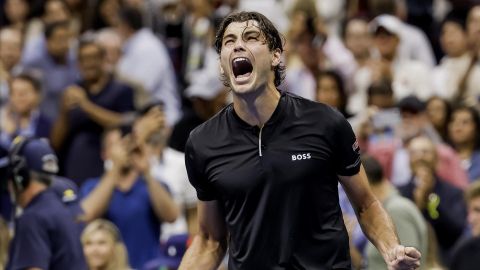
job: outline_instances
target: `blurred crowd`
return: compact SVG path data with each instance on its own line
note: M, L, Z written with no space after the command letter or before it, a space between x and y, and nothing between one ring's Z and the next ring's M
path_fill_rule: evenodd
M184 161L184 147L190 131L214 115L230 102L229 90L221 83L217 55L212 44L216 29L224 17L233 11L257 10L272 20L283 34L286 49L282 60L287 66L285 79L279 89L332 106L340 111L352 125L363 153L363 162L373 190L393 219L403 245L417 247L422 253L422 269L466 269L480 260L480 218L480 61L480 1L470 0L261 0L0 0L0 158L5 156L16 136L48 138L59 160L59 175L73 181L86 216L81 242L90 269L175 269L188 244L190 236L196 233L196 193L188 182ZM351 254L355 269L385 269L380 255L362 234L343 190L339 187L340 200L351 242ZM0 270L7 261L9 232L15 213L3 179L0 189Z

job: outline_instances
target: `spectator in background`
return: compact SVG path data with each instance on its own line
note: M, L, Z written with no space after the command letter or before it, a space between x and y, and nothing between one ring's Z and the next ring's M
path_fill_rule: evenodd
M430 78L430 68L420 61L411 59L401 56L400 51L401 40L405 38L402 34L402 22L395 17L388 15L383 15L374 19L371 23L371 29L374 36L374 44L379 53L380 59L374 59L366 66L357 71L353 79L354 85L354 92L349 100L348 109L350 113L356 113L362 110L366 104L366 93L369 86L373 83L378 83L382 81L390 81L397 101L409 95L415 95L423 100L429 98L433 93Z
M196 0L194 1L186 1L189 12L186 16L183 28L183 47L184 54L181 73L183 75L187 85L194 83L197 78L195 72L202 69L207 61L211 61L215 62L218 58L215 53L212 46L214 35L213 23L210 18L213 8L209 0ZM212 59L205 59L209 57Z
M480 258L478 255L480 251L480 181L476 181L465 191L465 198L468 208L468 221L471 233L471 237L462 242L455 251L452 258L451 269L460 270L472 270L477 269L480 264Z
M122 56L122 41L119 33L112 28L105 28L96 33L95 38L95 42L101 46L105 53L104 61L104 67L107 72L111 73L114 77L116 79L127 85L131 86L134 91L134 100L135 108L141 108L147 105L150 100L150 96L140 84L133 81L118 73L117 70L117 66L119 61Z
M50 24L46 26L45 31L46 43L40 43L34 55L29 56L25 53L22 62L26 69L34 71L39 73L42 79L44 97L41 106L41 111L53 120L57 117L59 109L61 95L66 87L74 83L78 80L78 72L75 54L71 45L71 35L68 22L64 21Z
M8 81L14 73L20 72L20 64L19 64L21 57L23 44L22 35L20 31L12 28L4 28L0 30L0 109L4 103L5 104L8 98L9 90L8 85Z
M73 25L71 18L71 13L68 6L66 2L62 0L47 0L43 2L42 13L40 17L35 17L30 20L30 26L24 36L25 44L24 57L29 58L33 55L37 54L36 50L43 45L40 45L45 42L44 34L46 29L46 26L53 23L62 22L68 22L69 28L72 34L76 35L79 33L78 28ZM32 8L34 5L32 3Z
M470 9L467 18L467 34L469 47L473 55L478 57L480 53L480 5L477 4Z
M52 124L49 118L39 111L39 106L42 97L40 81L30 75L25 73L14 76L10 81L10 95L9 102L0 111L0 142L7 150L11 143L16 136L39 137L47 138L49 137Z
M449 141L460 157L462 166L468 174L469 181L472 182L480 179L480 117L478 112L475 108L463 106L455 109L452 114L451 119L448 124L448 131Z
M122 41L120 36L117 31L112 28L106 28L97 32L95 40L102 48L105 52L104 64L106 71L111 73L115 72L118 63L122 55Z
M377 144L381 142L391 142L394 138L394 132L396 127L400 121L399 111L395 106L395 102L392 88L390 82L379 82L371 85L367 92L367 101L368 107L363 111L348 119L354 130L358 140L361 149L368 150L368 145ZM388 176L390 172L388 164L384 170ZM385 166L385 160L382 160L382 164Z
M174 223L162 223L162 232L161 236L162 244L175 235L195 235L197 231L196 205L197 201L195 189L189 184L184 159L185 161L184 153L173 149L167 146L168 136L168 130L162 125L165 121L165 117L162 110L163 104L151 104L140 111L139 119L136 121L134 133L137 139L147 141L147 148L151 156L151 171L153 178L167 185L175 202L180 210L180 214Z
M121 0L100 0L95 2L94 12L92 20L92 28L95 30L106 28L113 28L118 26L120 18L119 17L119 11L121 4Z
M63 174L67 177L74 180L80 185L85 179L100 176L103 171L103 162L101 156L101 137L105 129L121 126L126 123L126 113L134 111L133 96L133 90L128 86L118 81L109 73L104 68L105 51L96 43L90 41L80 42L78 54L79 67L82 79L78 84L69 86L64 92L60 112L52 132L52 145L60 154L62 162Z
M160 182L153 178L150 172L150 160L151 156L147 151L145 142L140 142L142 137L138 134L122 138L120 130L116 129L105 133L103 144L103 154L106 170L101 177L91 179L85 182L81 189L81 198L91 193L98 193L102 185L109 187L102 190L103 196L108 202L105 207L103 205L98 206L97 212L92 218L104 216L118 227L128 251L129 261L132 267L140 269L149 261L158 257L160 253L159 239L161 234L160 229L161 222L174 222L178 215L178 209L167 190ZM132 140L136 137L137 143ZM138 144L135 148L133 143Z
M88 225L84 230L82 234L81 239L85 256L89 270L129 270L128 257L127 251L119 231L117 227L112 223L106 220L98 219L88 224Z
M434 68L432 75L432 84L437 95L455 103L461 102L465 100L470 100L477 102L480 92L480 66L476 64L477 57L473 56L468 47L467 31L465 28L465 14L457 12L451 12L445 19L441 26L441 32L440 43L445 55L438 66Z
M448 142L448 122L450 121L452 110L450 103L445 99L437 96L433 96L427 100L426 105L426 113L429 121L435 129L438 134L441 138L444 143Z
M347 21L344 28L343 33L344 42L347 49L351 52L355 59L358 68L364 67L372 56L372 36L369 29L368 20L361 18L352 18Z
M424 265L428 247L428 240L427 225L425 220L416 206L409 200L401 196L398 191L383 174L383 170L379 162L371 156L362 156L362 163L365 169L372 191L382 204L385 209L392 219L397 231L399 239L402 244L417 248L425 256L422 256L421 266ZM366 249L367 269L373 270L384 269L387 267L383 258L373 244L368 243ZM426 269L422 267L419 269Z
M393 139L388 141L373 143L368 143L364 149L370 154L379 160L384 167L384 171L389 175L393 184L397 186L405 185L410 181L411 175L409 156L407 150L408 145L411 139L417 136L422 135L426 136L434 142L437 148L438 158L437 172L440 177L456 187L463 189L468 185L468 177L463 169L459 158L453 149L441 141L441 139L429 121L425 111L425 104L417 98L412 95L401 100L397 105L400 112L401 119L396 126Z
M215 74L203 74L197 78L194 83L185 89L185 96L190 99L192 106L192 110L186 112L173 129L169 141L169 145L170 147L183 153L185 150L185 145L189 135L193 129L207 120L224 108L227 103L227 92L221 82Z
M58 165L54 152L45 140L20 138L14 141L9 154L10 159L9 170L12 174L8 175L10 190L14 196L16 205L22 208L24 212L15 220L15 235L12 241L7 269L75 269L82 270L87 269L80 241L80 234L76 222L75 217L54 191L49 188L52 181L52 177L58 170Z
M332 70L327 70L320 73L317 78L317 92L316 101L322 102L331 106L335 108L344 115L345 118L350 118L351 116L346 110L347 99L348 97L345 89L343 80L338 73Z
M402 195L412 200L433 228L437 237L443 260L448 264L450 252L457 241L463 232L466 224L466 208L463 199L463 191L451 185L437 175L435 171L438 164L438 157L435 144L428 138L424 136L420 136L412 139L408 146L408 153L410 159L411 179L407 185L400 187Z
M399 25L399 31L398 33L400 41L398 52L398 58L404 60L414 60L422 63L429 68L431 68L437 63L430 43L426 34L420 29L410 24L404 22L407 16L407 6L404 0L368 0L368 5L370 10L370 14L374 17L385 15L396 20Z
M350 79L356 69L355 59L348 49L345 47L339 37L333 34L329 33L322 19L316 14L315 2L311 1L298 1L293 8L291 14L291 22L288 37L291 43L286 45L292 48L286 50L293 52L288 55L288 67L285 80L285 89L295 94L311 100L316 100L316 95L317 83L316 78L322 69L332 69L338 71L341 76L344 80ZM348 80L346 86L351 85Z
M4 9L5 13L6 20L6 24L1 26L8 26L17 30L21 32L22 34L28 31L29 21L30 5L27 0L5 0L4 6L0 6Z
M118 29L124 41L123 48L124 53L121 58L118 65L118 72L122 75L142 85L145 90L150 94L151 99L158 101L162 101L165 105L165 111L168 125L172 127L181 116L181 105L174 72L168 53L163 43L148 29L143 27L142 14L138 10L130 8L125 8L120 11L120 21Z

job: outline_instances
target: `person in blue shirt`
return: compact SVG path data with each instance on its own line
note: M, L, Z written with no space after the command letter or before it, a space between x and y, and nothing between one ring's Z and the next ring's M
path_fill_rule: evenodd
M80 235L74 215L53 190L49 188L52 181L52 177L58 170L57 158L46 140L21 137L17 137L14 141L9 153L8 178L9 189L15 199L16 205L24 210L15 220L15 235L11 244L7 269L12 270L28 269L57 270L69 269L76 270L82 270L87 269L80 240Z
M147 152L148 135L139 134L147 128L134 125L134 135L122 137L120 130L116 129L106 133L104 137L103 154L104 152L106 172L100 177L87 180L81 188L80 193L81 198L101 193L103 194L103 200L110 202L104 207L98 207L96 212L89 218L103 217L111 221L118 227L127 249L130 263L133 268L140 269L148 262L160 256L160 246L159 241L160 233L160 226L162 222L174 222L178 215L178 209L167 189L157 180L150 175L150 157ZM132 148L133 138L135 138L136 146ZM152 117L149 112L145 117ZM107 186L110 188L101 189Z

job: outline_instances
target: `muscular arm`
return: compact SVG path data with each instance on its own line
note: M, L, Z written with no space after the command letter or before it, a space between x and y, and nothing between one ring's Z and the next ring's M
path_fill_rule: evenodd
M388 261L389 253L399 245L399 240L395 230L394 224L380 203L372 193L369 187L368 180L363 167L362 166L358 174L351 176L339 176L340 181L355 209L358 219L363 231L370 241L375 245L386 261Z
M199 229L199 233L195 236L191 245L184 255L182 262L178 270L187 270L191 269L206 270L213 270L217 269L225 254L227 246L227 231L220 208L217 201L207 201L209 202L199 201L197 207L198 211Z

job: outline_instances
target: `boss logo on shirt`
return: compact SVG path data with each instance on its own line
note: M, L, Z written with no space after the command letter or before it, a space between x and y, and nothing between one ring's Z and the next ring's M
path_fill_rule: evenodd
M296 154L292 155L292 161L302 160L311 159L311 154L309 153L306 153L302 154Z

